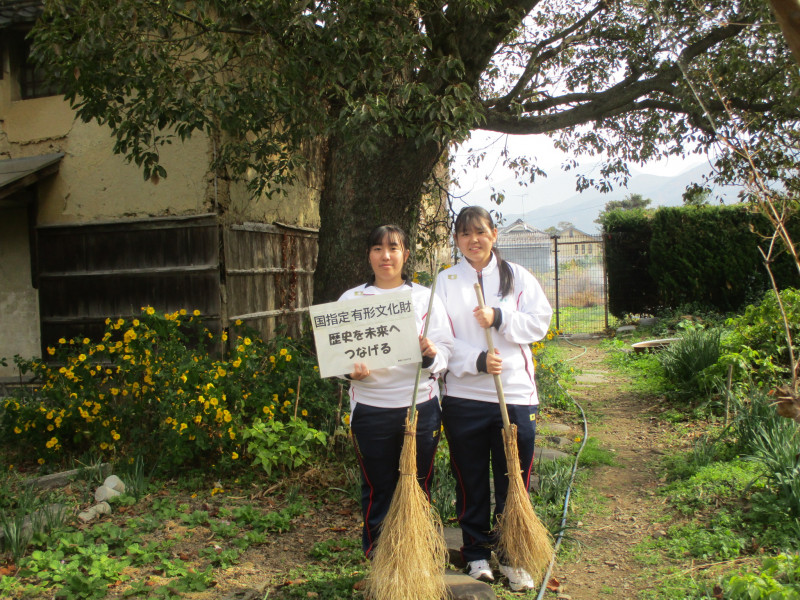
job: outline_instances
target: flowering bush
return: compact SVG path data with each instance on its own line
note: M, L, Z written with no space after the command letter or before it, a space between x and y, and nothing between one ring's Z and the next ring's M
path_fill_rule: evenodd
M61 462L67 457L90 453L109 459L142 457L168 473L187 466L230 468L246 452L240 433L258 418L265 421L306 417L313 427L329 426L333 419L335 383L318 378L315 357L301 342L279 334L265 343L237 322L229 333L214 334L204 327L198 310L191 314L184 310L163 315L148 306L139 318L107 320L105 334L98 343L85 339L60 340L57 346L46 349L52 361L14 359L21 373L32 373L38 386L5 400L0 420L0 434L9 446L33 454L40 464Z
M550 408L570 408L572 404L566 392L559 384L573 379L574 369L555 356L547 342L552 340L562 332L551 327L544 339L531 345L535 369L535 377L539 399L542 406Z

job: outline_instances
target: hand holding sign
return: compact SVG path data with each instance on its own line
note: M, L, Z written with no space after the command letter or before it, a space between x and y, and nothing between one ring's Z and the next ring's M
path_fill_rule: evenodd
M339 376L347 373L361 375L364 369L356 371L354 365L362 365L368 370L419 362L422 358L410 291L364 296L332 303L310 306L310 311L321 377Z

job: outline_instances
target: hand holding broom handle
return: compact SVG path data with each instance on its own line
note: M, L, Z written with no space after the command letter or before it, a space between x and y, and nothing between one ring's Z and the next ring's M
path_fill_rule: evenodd
M436 285L438 268L438 257L435 261L433 272L433 279L430 291L430 295L422 336L424 339L427 335L428 329L430 323ZM411 403L408 413L409 422L413 422L415 416L416 408L417 393L420 379L421 378L422 362L420 362L417 368Z
M504 429L508 429L510 424L503 391L501 378L499 374L493 374L494 381L499 402L503 421ZM491 333L491 328L484 328L488 349L487 353L494 354L495 351ZM474 285L477 297L478 305L482 310L485 306L481 285L477 281Z

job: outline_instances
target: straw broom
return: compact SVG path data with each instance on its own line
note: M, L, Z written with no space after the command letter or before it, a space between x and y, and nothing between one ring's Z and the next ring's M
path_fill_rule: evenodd
M502 386L500 375L493 375L503 422L503 436L509 483L505 507L497 522L498 544L498 551L504 562L514 568L523 568L537 581L542 577L550 562L553 554L552 540L549 532L537 517L522 479L517 441L517 426L510 423ZM479 308L485 307L481 285L476 282L475 287ZM494 346L490 329L486 327L485 331L489 353L494 353Z
M417 369L411 404L405 422L404 440L399 463L400 476L387 514L381 525L380 540L372 554L372 565L364 586L366 597L370 600L440 600L449 596L444 579L448 558L442 523L438 514L431 506L417 481L416 450L416 429L417 423L416 400L422 366L421 362ZM435 282L434 278L423 335L426 336L434 298Z

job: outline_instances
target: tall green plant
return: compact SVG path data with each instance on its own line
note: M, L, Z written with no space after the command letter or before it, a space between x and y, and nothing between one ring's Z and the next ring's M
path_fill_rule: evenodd
M795 423L779 416L774 410L772 397L763 390L756 388L750 388L747 393L734 396L735 418L732 425L736 443L736 447L740 454L749 456L763 466L768 485L773 489L781 506L796 518L800 518L800 432Z
M731 331L722 340L721 366L727 370L727 365L733 365L737 380L753 379L756 383L770 387L790 379L791 361L786 333L780 307L774 291L767 291L759 303L748 306L743 315L729 320L726 325ZM800 290L788 288L781 291L780 296L790 329L795 355L800 351L798 344L800 337Z
M659 354L659 359L667 379L675 388L679 392L683 394L704 394L710 391L713 385L713 377L706 370L718 363L720 355L720 331L716 329L696 329L690 330L676 341L672 343Z

